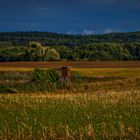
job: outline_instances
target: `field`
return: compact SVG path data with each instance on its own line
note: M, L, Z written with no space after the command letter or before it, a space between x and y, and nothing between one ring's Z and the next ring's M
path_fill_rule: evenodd
M97 62L91 61L81 61L79 62L75 61L77 62L69 61L67 62L63 61L60 61L56 62L0 62L0 67L14 67L19 68L17 67L28 68L59 68L64 66L68 66L76 68L80 67L78 68L131 68L129 67L133 68L140 67L140 61L113 61L115 62L109 61L95 61Z
M34 90L30 91L25 88L23 88L28 80L30 73L34 70L33 65L24 64L20 65L17 63L8 63L0 65L0 84L1 88L0 101L0 140L6 139L5 140L11 139L15 140L22 139L39 139L44 140L48 139L53 140L57 139L68 140L103 140L101 139L108 140L139 140L140 138L140 69L139 62L132 63L132 62L127 63L123 62L106 62L98 62L93 66L93 61L91 66L84 68L88 65L82 65L82 66L73 64L71 68L73 78L71 80L71 84L68 86L50 91L38 91L37 87L34 86ZM12 88L14 88L15 93L10 93L4 92L3 86L5 89L13 83ZM52 66L47 67L45 64L35 63L37 67L45 65L47 68L51 68ZM99 63L104 64L104 67L99 66ZM55 64L57 69L59 64ZM22 90L26 89L26 91Z
M82 94L78 93L75 95L71 94L51 95L25 95L27 96L21 95L1 95L0 98L0 133L0 139L49 139L83 139L115 139L138 140L140 137L140 101L140 91L132 91L130 92L117 92L94 94Z

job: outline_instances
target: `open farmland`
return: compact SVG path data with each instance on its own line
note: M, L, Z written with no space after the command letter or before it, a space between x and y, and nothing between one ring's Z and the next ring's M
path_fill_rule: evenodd
M59 65L61 62L53 62L48 64L40 62L36 63L28 62L30 63L7 63L3 63L0 66L0 117L0 139L5 140L11 139L15 140L33 139L37 139L44 140L49 139L78 140L101 140L103 139L108 140L112 139L129 140L139 140L140 136L140 69L139 62L132 63L132 62L91 62L82 62L80 68L80 62L69 62L66 64L71 64L72 77L70 86L62 87L51 90L42 84L32 85L29 82L31 74L34 70L33 66L40 67L50 68L55 64L56 68L63 66L67 62L63 62ZM87 69L83 63L92 64L91 67L87 67ZM102 63L105 67L100 67ZM93 64L96 64L93 68Z

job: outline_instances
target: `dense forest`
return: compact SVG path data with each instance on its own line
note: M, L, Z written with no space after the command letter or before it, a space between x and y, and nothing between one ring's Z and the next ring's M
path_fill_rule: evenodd
M58 60L58 55L60 56L60 60L74 60L72 61L81 60L92 60L97 61L102 60L106 61L110 60L114 61L119 60L140 60L140 32L120 33L115 33L99 35L73 35L61 34L45 32L9 32L5 33L0 33L0 61L41 61ZM45 52L45 58L39 59L39 57L27 57L27 53L31 49L30 54L38 56L39 53L45 49L43 48L48 48L50 50ZM38 51L38 49L30 48L29 47L29 42L37 42L41 44L43 49ZM52 55L56 55L57 52L57 58L57 59L52 59L56 57L50 57L50 53Z

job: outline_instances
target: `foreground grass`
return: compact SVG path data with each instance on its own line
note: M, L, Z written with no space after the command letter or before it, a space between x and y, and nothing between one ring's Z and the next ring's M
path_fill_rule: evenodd
M49 139L78 139L82 140L87 139L117 139L138 140L140 137L140 91L113 92L104 92L98 93L70 94L70 92L66 94L61 94L57 93L49 95L44 94L38 95L23 95L19 94L15 95L0 95L0 139Z

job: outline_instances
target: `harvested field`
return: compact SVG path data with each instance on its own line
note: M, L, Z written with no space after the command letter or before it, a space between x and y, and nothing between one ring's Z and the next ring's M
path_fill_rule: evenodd
M100 61L96 62L90 61L73 62L69 61L71 62L60 61L62 62L0 62L0 67L21 67L25 68L23 67L30 68L59 68L64 66L68 66L76 68L131 68L136 67L134 68L140 67L140 61L113 61L115 62L111 61Z

